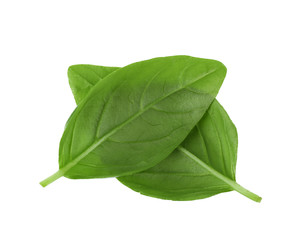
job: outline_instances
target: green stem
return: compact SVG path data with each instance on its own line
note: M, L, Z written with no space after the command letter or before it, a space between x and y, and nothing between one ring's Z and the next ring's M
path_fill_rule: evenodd
M67 164L61 168L57 172L40 182L40 185L44 187L45 187L48 185L61 177L68 171L73 167L94 148L92 144L86 151L85 151L77 157L71 162Z
M184 148L180 146L177 149L189 157L200 165L212 174L221 180L226 183L233 188L233 190L237 191L238 192L252 200L258 202L260 202L262 198L255 194L244 188L240 185L234 181L228 178L211 167L209 166L198 158L193 154Z
M40 185L44 187L45 187L51 183L58 179L64 175L64 171L60 170L58 171L52 175L40 182Z

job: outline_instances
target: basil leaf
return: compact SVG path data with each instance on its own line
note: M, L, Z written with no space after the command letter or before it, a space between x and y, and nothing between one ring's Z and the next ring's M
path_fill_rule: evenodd
M210 107L182 144L184 149L180 148L176 150L164 160L152 168L145 171L128 176L118 178L121 182L132 189L145 195L166 199L175 200L191 200L209 197L224 192L236 189L246 196L256 201L261 201L260 197L246 190L239 185L235 183L235 173L237 157L238 138L236 128L224 109L217 100L214 100ZM75 65L68 68L74 71L81 74L90 70L80 65ZM73 80L73 75L69 75L70 83L73 82L79 86L80 79ZM95 78L91 80L94 86L99 80ZM98 66L91 66L98 70L106 67ZM109 74L106 72L103 78ZM84 98L87 94L85 91ZM200 162L201 158L204 163Z
M147 169L155 165L168 156L184 139L206 111L216 95L223 81L226 71L224 65L218 61L195 58L187 56L176 56L172 57L157 58L132 64L115 71L97 83L80 103L70 119L67 125L60 143L59 163L60 167L59 171L43 181L40 185L45 186L62 176L70 178L91 178L121 176L130 174Z
M120 67L108 67L100 66L98 67L94 65L81 64L79 65L74 65L68 68L68 75L69 83L75 99L77 105L85 98L87 94L94 85L108 75L119 68Z
M224 192L234 190L255 201L260 202L262 198L247 190L235 182L235 170L237 158L237 154L238 138L236 129L226 112L215 99L203 117L182 144L170 155L164 160L155 166L145 171L128 176L119 177L118 180L128 187L142 194L163 199L178 200L192 200L206 198Z

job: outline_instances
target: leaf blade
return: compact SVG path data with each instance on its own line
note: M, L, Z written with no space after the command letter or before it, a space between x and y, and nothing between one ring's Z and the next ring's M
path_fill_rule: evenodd
M192 122L200 119L217 93L226 73L226 68L218 61L199 59L186 56L175 56L177 57L158 58L129 65L112 73L102 80L92 88L86 98L81 101L66 128L60 146L60 171L64 172L65 177L76 178L78 173L80 178L117 176L128 174L149 168L170 154L185 137L193 126ZM162 129L161 134L164 135L172 131L172 134L163 140L148 145L140 144L140 152L138 144L128 145L123 143L115 148L120 154L108 151L113 148L114 143L107 141L111 136L117 139L126 138L124 133L129 133L130 129L139 128L144 134L143 138L147 137L152 128L147 124L143 124L142 117L151 120L157 120ZM120 112L121 100L127 98L133 102L141 95L134 93L143 88L152 75L166 68L157 81L158 89L151 88L144 101L144 108L140 110L137 105L135 109L132 103L128 105L124 112ZM167 113L157 118L150 107L154 106L170 110L170 105L175 99L182 100L187 103L187 108L193 112L182 113L180 117L174 116L174 121L168 126L163 123L170 117ZM103 126L100 130L100 135L98 139L90 135L97 123L97 117L101 108L101 104L104 100L111 101L108 108L105 112L106 118L101 120ZM195 65L186 71L181 85L176 77L183 73L188 64ZM134 131L127 138L129 140L140 140L141 136ZM123 157L124 166L115 166L118 156ZM178 104L174 104L173 108L181 112L183 105L181 100ZM77 165L81 162L85 165L97 165L97 170ZM111 118L108 112L113 113L112 107L121 113ZM138 153L143 157L142 161L138 163L137 159ZM217 86L212 87L212 80ZM127 157L126 152L126 146L129 151ZM141 71L148 68L150 71ZM148 149L153 148L153 153ZM127 82L126 78L132 79ZM166 120L162 122L158 119ZM194 88L197 92L192 91Z
M85 98L87 94L94 85L108 75L114 71L118 70L120 68L118 67L110 67L100 66L98 67L94 65L84 64L76 64L78 65L73 65L68 68L68 73L69 84L73 93L77 105Z
M119 181L131 189L144 195L151 196L159 198L179 201L200 199L208 197L224 192L235 190L247 197L257 202L262 201L260 197L237 184L235 180L235 169L237 157L237 145L238 141L236 128L223 108L215 99L210 107L204 115L202 119L198 122L196 128L191 131L189 135L181 145L170 155L164 160L155 166L145 171L131 175L117 178ZM225 140L224 136L229 136L231 141ZM201 144L207 141L211 143L208 149L209 144ZM217 137L223 135L222 140ZM214 124L216 129L212 131ZM204 134L200 134L200 128ZM227 166L226 170L222 165Z

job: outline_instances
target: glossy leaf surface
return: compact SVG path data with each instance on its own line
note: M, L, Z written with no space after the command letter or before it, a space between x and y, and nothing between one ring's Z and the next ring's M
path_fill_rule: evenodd
M80 103L68 122L60 144L60 156L59 160L60 170L41 184L46 185L61 176L72 178L92 178L118 176L126 175L150 168L168 156L184 139L206 111L216 95L223 81L226 71L225 67L217 61L196 58L185 56L173 56L175 57L158 58L132 64L115 71L97 83Z

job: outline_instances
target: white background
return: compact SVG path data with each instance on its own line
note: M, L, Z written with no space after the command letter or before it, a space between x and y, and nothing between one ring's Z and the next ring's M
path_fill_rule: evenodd
M250 1L207 0L203 1L128 1L61 1L12 1L5 0L0 2L0 102L1 106L0 131L1 150L0 181L0 239L61 240L74 239L227 239L295 239L294 226L295 219L294 172L295 165L294 146L295 44L294 30L295 18L293 1ZM228 67L228 73L218 97L238 128L239 138L239 149L237 171L237 179L240 184L263 197L262 203L258 204L235 192L226 193L202 200L183 202L166 201L143 196L130 190L114 179L72 180L62 178L43 189L38 182L58 170L58 147L65 123L75 106L66 75L68 66L83 63L111 66L123 66L136 61L177 54L220 60Z

